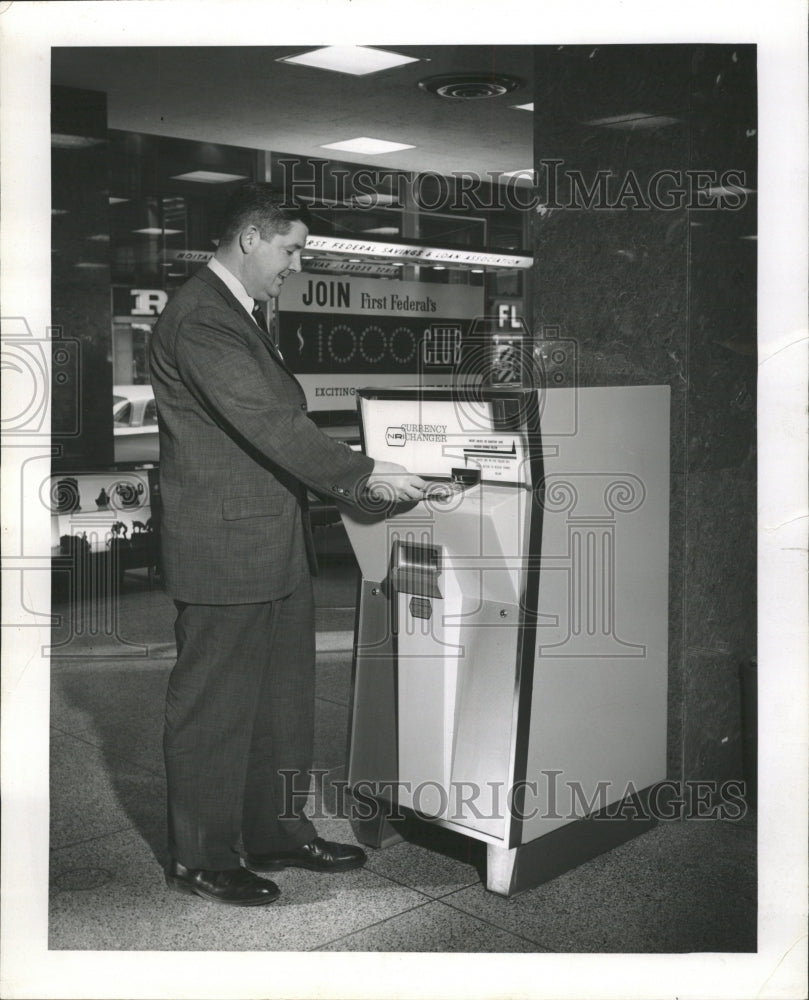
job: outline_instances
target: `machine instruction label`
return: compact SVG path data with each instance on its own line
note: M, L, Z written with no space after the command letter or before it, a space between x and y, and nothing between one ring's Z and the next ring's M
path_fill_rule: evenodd
M372 457L398 462L423 475L451 478L453 469L479 469L484 479L506 483L530 482L530 473L527 467L528 452L526 439L518 432L500 433L496 428L490 404L475 404L472 411L467 401L430 399L374 399L362 401L363 426L367 453Z

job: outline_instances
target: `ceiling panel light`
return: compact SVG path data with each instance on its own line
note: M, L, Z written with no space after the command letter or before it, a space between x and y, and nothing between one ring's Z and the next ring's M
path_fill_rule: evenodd
M214 171L200 170L195 170L179 175L175 175L171 179L176 180L216 184L248 179L246 176Z
M511 106L513 109L529 111L534 111L534 102L524 104Z
M392 142L368 137L359 137L323 145L319 148L370 155L376 155L415 148L415 146L396 142Z
M282 58L276 61L301 65L353 75L366 75L420 60L386 50L362 46L326 46L294 56Z

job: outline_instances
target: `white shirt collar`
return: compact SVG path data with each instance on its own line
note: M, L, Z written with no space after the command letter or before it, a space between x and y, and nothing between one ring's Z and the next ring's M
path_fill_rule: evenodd
M255 300L249 296L240 280L219 261L214 257L208 261L208 266L225 284L252 318L252 316Z

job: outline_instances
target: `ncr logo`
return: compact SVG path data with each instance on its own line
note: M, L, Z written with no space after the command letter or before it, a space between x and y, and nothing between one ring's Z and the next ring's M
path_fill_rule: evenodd
M400 426L398 427L388 427L386 431L386 442L388 446L403 447L406 442L406 435L404 429Z

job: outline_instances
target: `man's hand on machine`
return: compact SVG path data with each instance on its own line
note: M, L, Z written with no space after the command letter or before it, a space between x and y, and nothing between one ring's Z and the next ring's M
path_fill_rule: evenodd
M367 480L366 487L370 495L375 499L390 502L394 501L419 500L423 499L428 484L417 475L408 471L404 466L390 462L375 460L374 468Z

